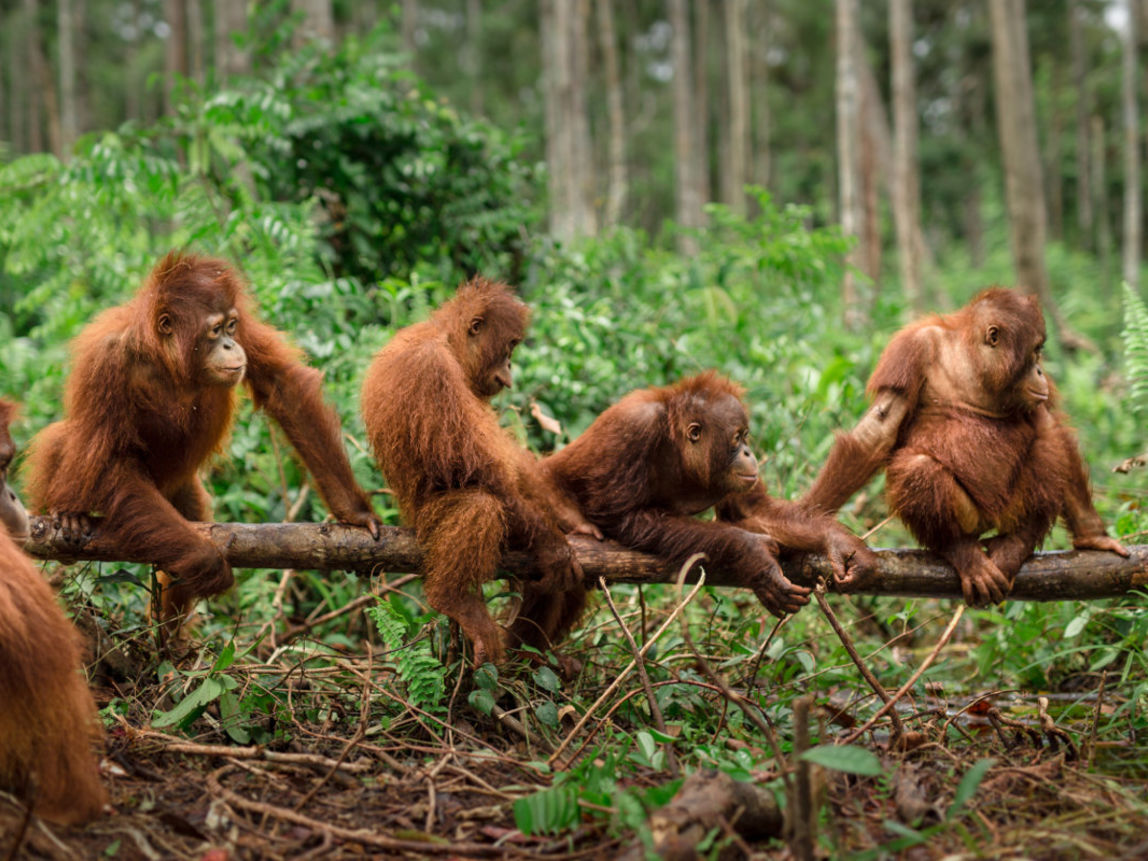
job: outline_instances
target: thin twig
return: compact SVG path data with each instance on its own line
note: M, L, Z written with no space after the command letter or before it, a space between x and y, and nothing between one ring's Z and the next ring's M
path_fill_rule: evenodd
M912 687L938 656L943 647L947 644L964 612L966 606L962 603L958 607L948 625L933 649L917 669L899 690L861 727L853 732L843 743L850 743L858 738L888 711L892 716L896 713L890 711L893 707Z
M1088 752L1087 768L1092 769L1094 760L1099 720L1102 712L1102 707L1105 690L1108 671L1103 670L1098 690L1088 742Z
M644 659L632 634L622 620L610 593L607 583L604 578L599 578L599 584L606 601L632 651L654 723L660 733L667 736L667 728L648 675ZM672 743L665 742L663 746L671 776L675 779L680 776L680 769Z
M861 658L854 645L851 638L840 623L825 597L825 585L823 581L818 583L814 590L814 594L816 601L840 640L849 656L857 667L862 676L887 707L892 701L888 692L877 679ZM894 739L900 738L904 733L904 729L899 717L895 711L890 713L890 717L893 727L893 735Z
M587 710L549 759L551 766L568 747L577 733L581 731L592 715L613 693L635 667L638 660L643 657L694 598L704 585L706 577L704 571L699 574L698 581L687 595L671 612L666 620L639 651L637 658L633 659L616 677L603 693ZM703 555L696 554L687 561L682 570L687 572Z

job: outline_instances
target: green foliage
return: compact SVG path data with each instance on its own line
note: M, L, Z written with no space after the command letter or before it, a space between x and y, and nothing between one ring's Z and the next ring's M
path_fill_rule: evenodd
M407 696L414 705L430 711L442 710L442 700L446 689L445 682L446 669L433 653L428 638L418 636L431 616L416 616L409 611L400 596L391 595L366 611L374 622L388 650L388 657L394 662L400 679L405 683Z
M1123 285L1124 309L1124 328L1122 334L1124 349L1125 371L1129 385L1131 406L1137 413L1148 409L1148 306L1135 290L1126 281Z
M884 770L878 757L867 749L851 745L837 745L825 744L810 748L801 755L801 759L835 771L865 776L878 777L884 775Z

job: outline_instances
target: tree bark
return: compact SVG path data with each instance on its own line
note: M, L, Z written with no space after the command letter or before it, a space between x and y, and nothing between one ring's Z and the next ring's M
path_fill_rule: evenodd
M840 222L843 235L857 242L860 236L860 192L859 185L860 161L857 145L860 140L860 98L856 59L858 8L856 0L836 0L836 105ZM859 265L863 253L859 244L855 244L847 259L848 266L842 286L845 326L851 330L859 328L863 320L853 269Z
M177 79L188 75L189 69L187 57L187 0L165 0L165 16L170 29L165 46L165 113L174 114Z
M62 155L70 154L78 134L78 128L76 94L76 55L75 38L77 30L72 0L57 0L57 29L58 68L60 84L60 130Z
M414 65L414 58L416 54L416 32L418 16L418 7L417 0L402 0L401 25L401 34L404 52L409 56L412 69Z
M729 97L729 158L725 160L724 198L730 209L739 215L745 215L745 187L749 179L749 87L745 45L746 19L746 9L745 0L725 0L726 75Z
M189 75L201 88L206 82L205 35L203 8L201 0L187 0L187 23L188 31Z
M587 33L589 9L589 0L558 0L571 4L572 26L569 30L570 45L568 54L570 87L569 113L565 121L571 141L571 170L568 177L571 198L574 204L575 233L579 236L591 236L597 232L597 221L593 202L596 184L586 96L587 71L589 54Z
M317 40L329 45L333 44L335 40L335 31L333 11L331 0L293 0L294 11L302 13L302 19L295 33L294 43L298 46Z
M1093 195L1090 180L1090 149L1089 138L1090 96L1087 84L1087 69L1082 16L1083 12L1079 0L1070 0L1068 10L1072 78L1075 95L1076 127L1075 131L1076 193L1076 213L1080 245L1088 251L1094 247L1093 236Z
M1063 239L1063 186L1061 168L1061 154L1063 123L1060 110L1061 92L1063 88L1063 67L1058 63L1054 62L1051 69L1050 80L1050 108L1049 129L1046 142L1047 150L1045 158L1048 195L1048 210L1050 234L1055 240Z
M1090 173L1098 253L1100 260L1102 276L1108 285L1109 274L1112 270L1113 240L1110 219L1106 174L1106 136L1103 118L1094 114L1090 122L1091 156Z
M890 0L890 49L891 53L894 127L894 215L902 286L907 306L917 314L924 311L920 278L920 250L917 244L920 221L920 203L917 142L918 134L915 76L912 54L913 33L911 0Z
M484 112L484 94L482 84L483 55L482 0L467 0L466 8L467 36L466 50L464 59L466 72L470 79L470 111L477 116Z
M691 60L689 19L686 0L669 0L669 16L672 29L671 51L673 71L674 136L676 170L676 219L682 231L678 238L678 248L681 253L691 256L698 252L698 239L689 232L699 226L701 202L697 196L698 184L696 176L697 158L695 147L695 130L697 125L691 81Z
M691 5L695 14L693 37L693 87L694 111L696 118L693 130L693 152L696 159L692 175L695 186L695 192L699 207L713 199L710 177L711 120L709 67L710 19L712 0L695 0ZM719 121L718 130L726 130L726 126ZM717 150L721 151L720 135ZM702 224L700 212L698 224Z
M192 528L214 543L235 567L381 571L401 573L418 572L423 557L412 530L385 526L377 542L365 530L331 523L197 523ZM1148 545L1129 546L1132 555L1126 559L1111 553L1095 551L1061 551L1036 554L1023 565L1010 596L1013 601L1087 600L1118 596L1148 585ZM848 591L863 594L960 599L962 593L956 571L940 558L921 550L878 550L879 566L873 576ZM676 582L678 570L649 555L628 550L615 543L574 535L570 540L589 584L604 576L610 582L647 583ZM24 550L41 559L111 561L148 563L142 555L124 554L96 534L87 542L69 543L53 529L51 517L31 517L31 538ZM781 564L789 578L806 585L832 573L827 558L815 555L785 557ZM525 554L510 553L503 557L503 569L516 574L532 574L531 562ZM742 585L731 573L714 568L705 571L708 585L736 587ZM696 566L689 578L692 583L698 576Z
M768 188L771 177L771 118L768 94L770 80L768 58L771 34L770 19L770 2L762 0L751 7L750 31L754 34L753 48L750 53L751 59L751 77L753 141L752 147L753 179L754 183L764 188Z
M998 128L1004 157L1007 207L1009 216L1011 247L1020 288L1038 295L1046 313L1052 318L1061 334L1061 342L1066 349L1095 348L1068 325L1051 295L1045 260L1047 213L1043 196L1044 181L1037 138L1035 111L1024 11L1024 0L990 0L992 51Z
M1138 68L1137 2L1126 0L1127 22L1123 38L1122 65L1122 115L1124 162L1124 217L1122 269L1123 277L1134 289L1138 288L1141 253L1141 233L1142 201L1140 183L1140 145L1137 91Z
M245 33L248 28L248 9L247 0L214 0L214 17L215 67L217 82L222 83L235 76L245 75L251 73L251 58L249 50L238 46L232 35L236 33Z
M597 0L596 8L599 26L599 37L604 66L609 128L609 180L607 200L603 216L605 227L613 227L620 222L628 190L628 182L626 158L626 129L624 111L623 92L619 69L617 39L614 21L612 0Z

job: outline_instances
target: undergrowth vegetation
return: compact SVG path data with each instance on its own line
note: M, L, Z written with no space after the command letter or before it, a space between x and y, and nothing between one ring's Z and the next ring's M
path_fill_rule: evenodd
M895 282L865 285L873 318L861 333L843 330L838 297L847 244L804 206L774 201L762 190L748 219L712 206L696 257L670 251L672 238L623 229L567 247L545 238L533 207L538 178L517 160L517 142L445 104L371 46L352 41L332 57L296 51L267 78L208 96L190 91L177 119L88 136L68 165L40 155L0 165L0 395L22 402L21 443L60 414L67 342L98 310L127 298L161 252L181 246L232 259L251 281L263 315L294 338L326 376L326 391L343 419L355 471L391 524L398 518L365 446L357 405L362 372L395 329L420 319L474 270L513 281L535 312L528 342L518 350L517 387L496 402L510 426L538 452L561 446L623 393L713 367L745 385L755 449L772 492L789 497L806 488L839 429L864 411L864 379L904 313ZM814 696L820 741L831 742L837 725L861 724L876 707L854 664L815 606L778 626L747 593L705 587L690 600L672 587L614 586L616 614L599 602L569 643L586 670L567 682L546 662L470 673L444 619L426 610L416 580L387 585L383 572L243 571L236 590L208 605L197 633L202 648L186 662L157 662L145 616L147 568L83 565L67 570L65 591L97 648L96 675L107 721L239 744L320 746L355 737L413 768L445 745L484 749L480 736L508 733L498 792L524 835L564 835L572 842L644 832L646 814L672 797L684 773L710 767L784 792L780 765L792 751L794 700ZM957 846L988 832L970 804L1004 739L950 717L984 694L1038 726L1037 693L1053 694L1052 716L1085 746L1093 769L1117 779L1147 774L1148 674L1142 649L1148 621L1141 599L1094 603L1019 604L967 612L944 656L919 682L916 713L902 716L948 752L930 754L936 804L914 821L865 827L851 812L865 793L891 805L900 764L882 748L884 729L851 747L816 747L807 755L837 775L828 789L844 819L824 832L825 849L895 850L943 836ZM1050 348L1048 362L1092 468L1098 510L1128 544L1147 530L1143 471L1114 476L1109 468L1144 449L1143 412L1148 405L1148 315L1141 297L1125 287L1121 328L1118 289L1088 261L1052 248L1057 298L1073 323L1100 346L1093 354ZM281 435L246 405L209 480L219 520L321 519L325 513ZM932 647L953 610L937 601L831 598L871 670L890 691L901 686ZM954 250L931 274L937 308L956 307L985 283L1011 277L1002 226L983 269L973 271ZM898 525L886 523L878 480L842 518L877 547L912 545ZM1148 821L1148 811L1115 782L1105 804L1126 818L1087 837L1100 847ZM643 646L660 630L644 661L664 728L659 729L635 672L601 703L598 698L635 658L621 626ZM511 600L501 580L488 593L500 605ZM558 421L561 433L542 427L532 409ZM1104 686L1103 704L1079 695ZM1096 298L1097 283L1106 283L1107 311ZM773 730L763 738L750 710ZM1068 546L1061 529L1046 546Z

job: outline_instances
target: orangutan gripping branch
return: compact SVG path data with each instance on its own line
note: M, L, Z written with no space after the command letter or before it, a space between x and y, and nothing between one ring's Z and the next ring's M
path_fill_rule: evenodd
M786 580L777 561L778 543L766 533L764 518L749 529L731 523L702 521L693 516L753 490L763 496L756 461L746 442L748 418L739 387L711 371L662 388L635 390L601 414L579 438L542 462L557 487L577 502L587 520L608 536L632 548L658 555L671 565L682 565L693 553L704 553L709 564L737 573L772 613L784 616L808 602L808 590ZM580 611L585 597L577 591L566 597L571 611ZM577 619L570 614L552 629L560 635ZM730 515L739 520L753 516L749 510Z
M28 537L28 523L24 507L6 484L7 470L15 450L8 429L13 406L0 400L0 789L13 792L27 802L38 815L61 824L78 824L99 816L107 800L93 747L102 734L93 698L83 677L79 636L62 612L51 589L19 547Z
M960 574L965 600L971 605L1000 602L1007 596L1017 572L1061 515L1073 535L1075 548L1108 550L1127 557L1128 551L1108 534L1092 503L1087 473L1073 433L1057 408L1057 391L1042 370L1041 353L1045 340L1045 322L1036 298L998 287L984 291L959 312L920 320L898 332L881 356L866 388L874 403L852 432L839 434L826 464L802 503L832 513L884 466L889 505L923 545L947 559Z
M74 346L73 365L65 392L65 419L44 429L31 444L28 489L34 509L59 517L68 530L81 530L91 515L102 517L97 540L103 545L149 556L172 582L163 592L159 616L176 625L197 599L224 591L234 582L229 564L214 545L189 528L187 520L211 520L211 501L196 471L221 448L233 418L236 385L245 381L258 405L278 421L311 473L327 506L341 522L367 527L376 538L380 522L354 478L342 444L338 417L321 397L319 372L304 365L275 329L257 319L248 292L228 265L221 260L171 253L157 265L131 303L103 312L79 334Z
M512 384L511 355L524 336L529 312L504 284L477 278L467 283L426 321L400 330L374 359L366 375L362 396L363 417L377 460L393 491L404 519L413 526L425 551L424 588L429 605L456 621L473 645L475 664L504 659L506 637L486 608L481 585L495 577L503 550L521 550L533 555L542 579L525 585L526 599L511 634L512 641L546 646L545 621L533 617L548 612L547 600L581 585L582 571L564 535L567 530L592 532L567 499L562 501L540 473L535 458L502 429L488 400Z

